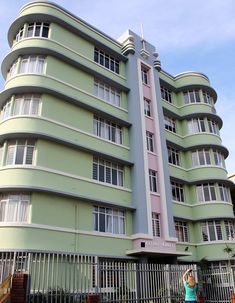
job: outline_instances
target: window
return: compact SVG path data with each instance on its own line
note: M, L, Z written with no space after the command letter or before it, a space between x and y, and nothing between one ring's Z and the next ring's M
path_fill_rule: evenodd
M93 211L93 227L94 231L109 233L116 234L125 234L125 215L124 211L116 209L109 208L97 206L94 206Z
M188 121L188 129L190 134L194 133L205 132L206 132L205 123L204 119L196 118L198 119L193 119Z
M208 119L207 118L208 122L209 132L215 134L219 135L219 129L217 123L215 121Z
M205 183L207 184L203 184L197 185L197 197L199 202L215 201L216 199L216 195L215 184L209 183Z
M107 101L107 102L119 107L120 107L121 100L121 96L119 91L116 89L104 83L97 80L95 80L94 83L94 95L103 100Z
M27 164L31 165L33 162L33 157L35 145L35 141L33 140L27 140L21 139L23 140L13 140L9 141L8 145L7 154L6 165L14 165Z
M119 60L118 60L101 50L97 48L95 48L94 53L94 61L99 64L112 71L118 74L119 74Z
M9 99L4 105L2 109L2 114L1 112L2 120L3 120L7 119L10 115L11 102Z
M43 37L47 38L48 37L49 29L49 23L39 22L28 23L27 33L27 37Z
M98 181L115 185L119 186L123 186L124 180L124 173L123 168L121 165L117 164L95 157L94 156L93 163L93 179Z
M203 99L204 103L205 103L209 104L214 105L214 101L211 95L208 93L204 91L203 92Z
M184 202L184 189L182 184L175 182L171 182L172 192L172 197L174 201L183 202Z
M199 166L206 165L210 165L211 163L209 150L204 149L202 150L197 150L193 152L192 153L192 162L193 166Z
M209 241L209 242L212 241L222 240L222 232L221 223L218 221L207 221L201 223L202 239L204 242Z
M4 143L0 144L0 167L2 165L3 155L3 144Z
M151 117L151 101L146 98L144 98L144 114L149 117Z
M172 103L171 92L170 90L162 86L161 87L161 98L166 101L170 103Z
M154 143L153 141L154 135L148 131L146 131L146 138L147 146L147 150L151 152L154 152Z
M149 169L149 175L150 191L152 192L156 192L158 191L157 186L157 172L151 169Z
M17 73L17 68L18 60L14 61L14 62L11 66L8 72L7 78L8 77L12 77L16 75Z
M219 185L220 200L225 202L229 202L229 189L223 184L219 184L218 187Z
M180 166L180 164L179 151L171 147L167 147L168 151L168 162L175 165Z
M16 35L15 39L16 41L17 42L23 39L24 26L22 26Z
M96 263L94 258L93 265L93 277L92 275L93 281L93 286L94 288L97 284L96 277L98 276L99 282L99 287L104 291L117 289L123 291L123 289L127 290L126 289L125 285L129 285L130 277L129 273L126 269L128 268L128 264L131 264L130 261L125 261L119 262L119 264L116 263L118 262L107 262L107 260L100 260L99 263L99 268L97 268ZM113 302L117 302L118 299L114 299L115 301ZM117 298L119 297L114 296L112 297ZM97 270L99 274L97 275ZM122 298L121 301L123 302Z
M199 91L197 90L192 90L184 92L184 100L185 104L192 103L202 102L200 100L200 98Z
M160 225L160 215L158 213L152 212L152 225L153 237L159 237L161 236Z
M234 229L234 225L232 221L225 220L224 223L225 224L226 238L228 240L234 240L235 236Z
M189 242L189 231L187 222L177 221L175 221L175 225L176 237L177 237L179 242Z
M45 58L44 56L26 56L22 58L20 66L20 73L38 73L42 74L44 72Z
M164 116L164 119L165 129L170 131L176 133L176 124L175 120L166 116Z
M114 123L104 119L94 116L93 123L93 130L95 135L113 142L120 144L122 144L122 127Z
M5 194L1 195L0 206L0 222L26 222L28 221L30 202L30 195L21 193L23 194Z
M146 85L149 85L149 81L148 70L144 68L141 68L141 73L142 83Z
M224 159L222 153L218 151L214 151L216 150L213 151L215 164L216 166L225 167L224 163Z
M29 94L25 95L17 95L15 98L13 111L13 115L38 115L39 106L40 102L40 95L34 95Z

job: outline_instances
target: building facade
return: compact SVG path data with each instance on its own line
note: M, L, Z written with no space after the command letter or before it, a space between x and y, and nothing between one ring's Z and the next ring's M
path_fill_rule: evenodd
M187 72L173 76L162 70L155 47L131 31L127 31L116 41L54 3L37 1L24 6L9 28L8 37L10 50L2 63L2 73L6 83L0 95L1 113L0 136L0 189L1 193L0 208L0 251L31 251L75 253L92 255L107 259L136 259L142 261L163 263L186 262L199 262L204 259L213 262L226 261L228 257L224 251L225 244L234 244L234 217L230 191L232 184L228 179L224 161L228 154L227 149L222 145L219 130L223 124L215 109L216 92L210 85L208 77L198 72Z

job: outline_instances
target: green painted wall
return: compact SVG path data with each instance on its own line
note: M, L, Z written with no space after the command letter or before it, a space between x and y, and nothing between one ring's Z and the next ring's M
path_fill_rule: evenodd
M1 245L2 248L34 249L53 250L73 252L109 255L120 255L124 256L126 249L131 249L132 241L124 236L110 235L95 232L92 236L93 230L93 217L92 212L94 203L89 203L66 197L62 197L55 195L37 192L39 193L33 193L31 197L32 201L30 212L30 223L23 226L4 227L0 229ZM126 211L126 235L131 235L132 231L132 221L130 211ZM91 234L86 234L87 231ZM94 246L94 240L96 244Z

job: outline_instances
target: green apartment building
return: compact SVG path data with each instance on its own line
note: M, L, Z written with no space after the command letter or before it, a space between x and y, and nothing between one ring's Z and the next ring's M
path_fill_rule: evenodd
M23 255L30 251L41 252L45 254L58 253L93 255L100 259L134 260L158 263L197 262L206 259L214 266L223 264L229 258L224 251L226 245L234 245L234 215L230 192L232 182L228 180L224 161L229 151L222 145L219 131L223 124L215 109L217 94L210 84L208 77L202 73L188 72L173 76L163 70L154 46L128 29L117 41L113 39L53 2L35 1L24 6L9 28L8 37L10 50L2 62L2 74L6 82L0 96L1 112L0 135L0 254L19 252Z

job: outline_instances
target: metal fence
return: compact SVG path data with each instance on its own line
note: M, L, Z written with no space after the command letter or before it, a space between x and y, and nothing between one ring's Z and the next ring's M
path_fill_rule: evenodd
M235 277L235 269L231 267L222 267L224 268L216 269L209 269L201 271L200 276L201 281L200 282L203 288L203 289L205 296L205 302L221 302L226 303L235 302L235 301L231 301L231 296L235 291L234 279Z
M179 303L184 302L184 292L182 280L183 273L189 265L149 264L142 264L131 261L113 261L101 260L94 256L90 256L75 254L41 253L37 252L2 252L0 255L0 284L9 274L20 273L24 273L28 275L28 303L53 303L57 302L62 303L85 303L91 294L99 296L102 303L106 302L113 303L125 303L130 302L137 303ZM230 293L234 285L234 272L226 268L222 271L216 270L199 270L193 264L194 273L197 277L204 294L204 302L219 302L223 303L230 302Z

